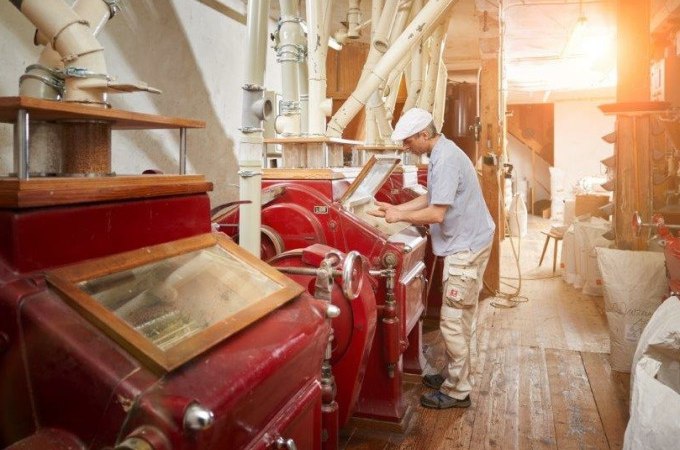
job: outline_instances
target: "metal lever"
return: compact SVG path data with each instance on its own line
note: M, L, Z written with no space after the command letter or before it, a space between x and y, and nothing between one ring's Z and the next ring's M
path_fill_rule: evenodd
M290 439L286 439L282 437L278 437L275 442L276 448L279 449L293 450L297 450L296 444L292 438Z
M636 210L633 215L631 225L633 230L636 237L639 236L643 227L655 227L661 224L655 223L643 223L641 216ZM675 230L680 229L680 225L671 225L662 223L667 229L671 229Z
M363 256L356 251L351 251L345 258L343 265L342 270L333 269L329 270L329 274L334 277L342 276L342 289L343 293L348 300L354 300L359 296L363 282L363 265L364 263ZM316 276L319 269L304 267L295 267L273 266L276 269L284 273ZM354 286L353 281L355 273L359 278L359 282Z

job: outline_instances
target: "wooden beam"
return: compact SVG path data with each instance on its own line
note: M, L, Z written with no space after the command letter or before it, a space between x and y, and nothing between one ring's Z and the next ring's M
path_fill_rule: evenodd
M480 32L481 66L480 89L480 152L484 159L482 174L482 187L485 200L496 226L491 253L484 278L485 286L493 292L500 289L500 242L505 232L503 211L501 204L502 197L498 159L505 151L505 143L504 114L505 104L500 87L502 76L501 68L499 8L486 9L489 4L482 9L477 3Z
M230 6L221 1L217 0L198 0L199 2L228 17L241 24L246 25L247 23L247 18L245 12L238 11Z
M616 179L614 225L616 233L616 244L619 249L645 250L647 246L645 235L638 237L634 235L630 222L634 212L639 211L645 221L649 221L652 213L652 198L653 192L651 176L650 139L650 118L649 114L623 113L617 115L616 166ZM618 32L618 55L617 68L618 74L617 103L650 101L650 77L649 73L650 57L650 0L644 0L637 2L618 2L617 18Z

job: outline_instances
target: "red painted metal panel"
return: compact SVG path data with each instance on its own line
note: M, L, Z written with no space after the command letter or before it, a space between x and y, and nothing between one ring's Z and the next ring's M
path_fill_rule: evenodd
M35 418L35 423L21 429L24 434L36 430L55 429L76 437L90 447L113 446L116 440L143 426L153 428L166 437L175 449L201 449L242 448L261 441L261 431L273 428L277 416L299 415L285 423L304 441L314 443L309 448L320 448L320 393L318 389L319 370L329 331L323 303L305 294L176 370L160 378L150 373L120 347L68 307L44 286L31 289L29 284L20 289L1 289L1 308L17 323L10 340L10 348L0 361L0 380L22 380L30 386L31 394L24 405L15 405L16 396L0 396L0 409L16 411L18 406L29 409L28 414L13 415L12 420ZM190 436L183 430L181 420L188 405L195 400L215 413L215 426ZM5 446L25 437L17 434L13 423L2 423L0 427L0 445Z
M29 272L126 251L205 233L210 231L209 213L210 207L207 194L82 205L21 210L0 210L0 254L12 269L19 272Z

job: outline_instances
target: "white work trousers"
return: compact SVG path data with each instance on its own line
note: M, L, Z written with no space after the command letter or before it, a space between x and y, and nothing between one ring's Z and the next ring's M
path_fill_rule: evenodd
M465 251L447 256L444 260L443 275L443 295L440 322L440 329L445 342L447 358L447 363L443 369L442 374L445 380L440 389L446 395L461 400L468 396L474 383L473 372L473 360L476 356L477 348L477 337L476 332L478 312L478 302L479 294L483 285L483 275L486 268L491 250L491 244L477 252Z

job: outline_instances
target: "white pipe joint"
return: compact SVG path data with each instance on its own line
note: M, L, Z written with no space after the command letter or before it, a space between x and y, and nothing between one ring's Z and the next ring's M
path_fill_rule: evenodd
M82 17L88 24L93 35L97 35L106 22L116 16L120 10L119 0L77 0L72 7L75 13ZM34 45L45 45L49 44L49 40L45 36L40 30L36 29L34 37Z
M275 119L274 125L277 133L283 136L300 136L300 114L296 115L278 115Z
M277 30L275 34L276 42L275 48L277 52L277 63L290 62L299 63L304 61L305 51L305 47L302 43L302 30L300 25L301 19L293 17L279 19Z
M270 100L264 97L264 88L260 86L250 85L247 84L243 86L243 95L242 124L241 131L246 134L264 131L263 130L261 122L270 118L273 110L273 107Z
M65 73L66 79L65 100L75 102L106 104L106 99L108 80L105 61L103 55L103 49L90 30L88 23L84 20L62 0L12 0L21 11L46 37L53 47L61 56L66 68Z
M65 84L64 80L63 65L60 55L54 50L45 35L37 29L33 40L35 44L45 46L40 56L38 63L27 67L25 73L20 79L20 95L55 100L63 98ZM115 16L119 10L118 0L77 0L72 8L75 13L88 23L91 33L95 36L100 32L106 22Z
M347 30L346 37L350 39L357 39L361 37L361 21L362 19L360 5L360 0L349 0L348 6L347 17Z
M320 103L319 107L320 111L324 114L325 117L330 117L332 114L332 99L330 98L324 98Z

